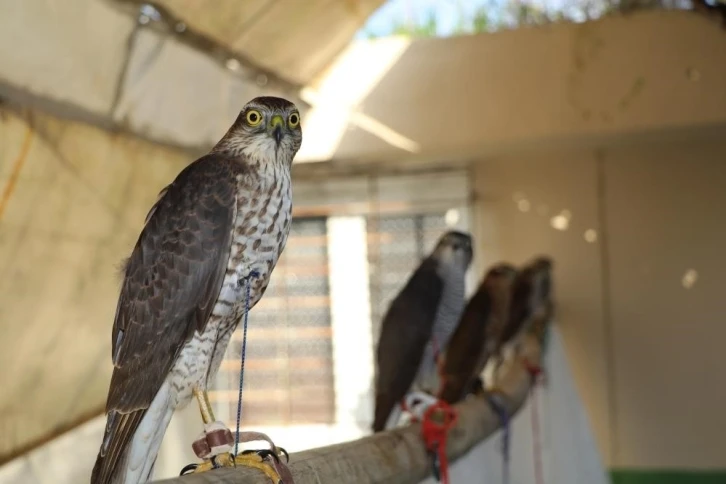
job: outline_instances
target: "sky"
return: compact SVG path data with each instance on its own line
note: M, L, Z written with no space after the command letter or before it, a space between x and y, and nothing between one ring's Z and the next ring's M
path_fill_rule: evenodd
M475 10L483 6L503 6L509 0L388 0L369 18L367 23L357 32L356 38L366 38L370 32L378 36L387 35L391 33L396 22L411 17L419 23L424 23L432 11L437 17L438 35L443 36L451 35L459 17L472 18ZM579 21L585 20L581 10L582 6L587 5L595 9L599 6L604 6L607 0L524 0L523 3L539 6L549 12L564 10L569 14L570 18ZM592 9L591 14L597 15L596 11ZM493 8L492 13L501 9Z
M376 34L388 34L392 29L392 25L396 20L404 19L409 15L422 20L426 19L431 11L436 13L440 35L447 35L452 31L459 16L458 13L471 14L478 7L489 4L497 0L389 0L374 13L363 28L357 33L356 38L366 38L366 32L372 32Z

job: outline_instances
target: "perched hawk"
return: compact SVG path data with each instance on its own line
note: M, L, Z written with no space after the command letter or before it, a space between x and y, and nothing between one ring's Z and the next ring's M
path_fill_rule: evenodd
M543 312L552 312L552 270L553 264L550 258L542 256L536 258L521 269L513 284L508 321L497 338L497 346L495 350L496 362L495 368L498 368L503 360L503 348L508 345L517 346L520 338L528 329L536 316Z
M433 329L431 338L426 346L413 386L415 390L421 391L434 395L439 387L439 367L440 357L454 332L466 305L465 292L465 283L466 273L473 257L472 239L470 235L452 231L446 235L454 240L453 244L457 244L463 248L465 257L461 263L456 263L446 267L442 273L444 285L434 321Z
M486 365L487 360L497 345L496 335L500 333L507 322L509 314L511 291L517 272L512 265L501 263L491 267L476 292L468 302L460 321L446 348L442 365L442 380L438 397L448 403L455 403L461 400L473 389Z
M134 484L148 481L151 477L159 448L173 412L189 403L193 395L197 398L207 433L222 426L227 445L232 432L215 420L205 392L214 379L230 339L244 312L246 284L250 283L250 308L257 303L265 291L271 274L287 240L291 221L292 193L290 175L291 163L302 142L299 111L290 101L274 97L257 97L245 105L235 122L210 153L191 163L163 190L147 216L144 227L126 265L112 332L112 360L114 365L106 407L107 419L105 433L91 477L91 484ZM229 453L217 462L222 465L235 464Z
M455 326L465 303L464 284L465 273L473 257L471 236L457 231L450 231L442 236L433 252L420 264L401 291L392 302L383 320L377 348L377 369L374 423L372 427L375 433L385 429L394 409L409 391L418 374L431 379L430 372L436 373L436 364L433 352L428 354L429 361L424 361L426 349L431 342L432 335L447 338Z

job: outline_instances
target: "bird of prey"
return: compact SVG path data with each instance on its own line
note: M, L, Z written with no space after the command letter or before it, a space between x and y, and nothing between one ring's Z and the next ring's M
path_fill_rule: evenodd
M520 338L528 329L536 315L552 311L552 272L553 264L552 260L543 256L536 258L521 269L513 284L508 321L497 338L497 345L495 350L496 362L495 368L499 367L503 359L503 350L505 346L510 345L518 346Z
M172 183L164 188L147 215L143 229L124 268L123 281L112 330L112 351L113 371L106 405L107 425L91 478L91 484L136 484L150 480L161 441L174 411L187 405L194 395L198 401L207 437L214 435L212 450L229 450L233 434L220 422L216 422L207 395L222 360L231 335L243 315L248 283L250 291L249 308L261 299L277 261L286 244L291 222L292 193L290 169L302 140L300 114L293 103L278 97L257 97L245 105L232 126L210 152L184 168ZM220 465L246 464L227 452L205 456Z
M376 353L377 372L374 422L372 426L374 433L385 429L393 411L411 388L415 378L422 374L421 370L437 372L433 353L429 354L430 361L423 361L426 348L431 341L432 335L450 333L457 322L464 304L464 281L466 271L473 257L471 235L456 231L449 231L441 237L432 253L422 261L400 292L391 303L383 320Z
M467 234L449 232L450 236L458 238L460 244L465 250L465 264L456 264L446 267L447 272L443 275L444 283L443 290L434 321L432 336L425 349L413 386L415 390L434 395L439 388L439 370L440 356L447 345L451 336L455 330L466 305L465 292L465 281L466 273L473 257L471 236Z
M518 271L512 266L504 262L490 268L477 290L467 304L459 323L447 346L443 356L441 382L438 398L452 404L461 400L473 389L497 343L496 335L500 333L507 321L509 314L511 289Z

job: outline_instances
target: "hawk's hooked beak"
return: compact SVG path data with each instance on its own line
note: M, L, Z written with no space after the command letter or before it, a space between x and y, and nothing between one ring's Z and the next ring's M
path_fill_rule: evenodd
M271 118L270 127L272 131L272 134L278 146L280 145L283 135L284 120L281 115L276 115Z

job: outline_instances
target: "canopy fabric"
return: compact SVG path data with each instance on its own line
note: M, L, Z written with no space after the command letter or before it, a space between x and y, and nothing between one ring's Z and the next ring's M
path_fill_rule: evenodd
M142 3L119 0L30 1L0 2L0 291L0 320L4 332L0 342L0 464L103 412L110 373L109 330L118 293L119 276L116 268L132 247L145 216L161 188L192 158L179 150L161 146L159 142L191 150L205 150L222 136L246 101L259 94L279 94L296 100L297 92L266 86L244 78L224 63L186 43L183 36L158 29L139 15ZM217 0L210 2L164 0L156 6L183 20L188 31L200 32L226 48L301 87L336 57L368 16L384 0ZM2 108L3 100L17 107Z
M305 116L306 103L299 98L299 90L331 63L382 0L216 0L210 3L187 0L162 0L153 7L136 0L75 0L69 3L50 0L0 2L0 96L15 103L132 134L177 147L203 151L215 142L234 119L245 102L257 95L281 95L297 103ZM164 14L180 20L173 28L165 28ZM288 81L282 84L265 81L273 76ZM255 66L265 70L266 76L254 76ZM203 45L188 39L205 38ZM231 54L229 59L219 52Z
M346 45L372 12L382 4L383 0L245 0L215 0L213 9L208 3L195 0L160 0L159 3L174 12L190 26L195 28L279 74L284 78L300 84L306 84L333 60Z

